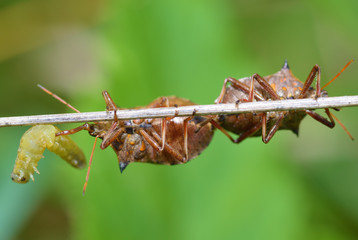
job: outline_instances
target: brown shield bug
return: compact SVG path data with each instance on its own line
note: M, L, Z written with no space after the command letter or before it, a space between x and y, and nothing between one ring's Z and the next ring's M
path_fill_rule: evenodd
M324 88L341 74L353 60L352 60L328 83L321 88L320 66L315 65L304 83L297 79L291 71L286 60L280 71L274 74L262 78L259 74L255 74L249 77L239 79L229 78L225 79L223 87L219 96L216 100L216 103L235 103L257 101L265 101L289 99L316 98L328 96ZM240 136L236 139L231 138L228 134L226 134L234 143L239 143L248 137L261 135L264 143L268 143L272 138L277 130L286 129L291 130L298 135L299 125L302 119L307 115L311 117L330 128L335 126L334 117L339 122L353 140L353 138L340 121L332 115L327 107L325 110L328 119L311 110L282 111L276 112L252 113L247 113L227 115L220 115L215 120L225 129ZM317 79L315 88L311 87L315 79Z
M91 124L86 123L76 128L59 132L56 136L73 134L82 130L87 130L91 136L102 139L101 150L111 146L118 158L120 171L123 172L129 163L134 162L142 162L171 165L185 163L199 155L209 144L212 138L214 132L214 128L211 124L207 124L198 131L196 126L207 119L196 115L194 111L192 117L170 117L159 119L144 119L122 120L115 119L111 121L96 122ZM135 109L146 108L151 108L172 107L197 105L187 99L171 96L158 98L145 107L138 107ZM114 102L106 90L102 93L106 103L106 109L109 111L115 111L122 110ZM39 86L46 92L67 105L70 105L48 90ZM87 185L89 169L84 189L84 191ZM90 161L92 162L93 150ZM72 106L68 106L74 109Z

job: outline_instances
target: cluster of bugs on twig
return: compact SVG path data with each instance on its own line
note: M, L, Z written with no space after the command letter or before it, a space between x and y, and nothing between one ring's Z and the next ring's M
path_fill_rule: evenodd
M42 156L43 151L47 148L55 153L75 167L80 168L84 166L85 162L83 154L76 144L70 140L68 136L82 130L88 131L91 136L102 139L101 150L111 146L118 158L119 167L121 172L132 162L142 162L173 165L185 163L199 155L209 144L216 128L223 132L233 143L239 143L249 137L261 135L263 143L268 143L277 131L283 129L291 130L298 135L299 125L303 118L308 115L332 129L335 125L334 118L346 131L349 136L353 138L340 121L326 107L325 111L328 119L311 110L302 110L254 113L245 113L226 115L196 116L194 111L191 117L180 117L176 116L163 118L120 120L115 117L113 121L106 121L90 123L86 123L76 128L62 131L51 125L38 125L31 128L22 137L15 166L11 176L15 182L24 183L30 179L34 180L33 173L37 171L37 163ZM279 72L265 77L255 74L250 77L238 79L230 78L225 79L224 84L216 103L234 103L291 99L314 98L327 97L327 92L323 89L340 75L353 60L352 60L329 82L321 88L320 67L315 65L304 83L298 80L292 73L286 61ZM188 100L177 97L160 97L145 107L139 107L135 109L148 108L162 108L167 107L190 106L196 104ZM115 112L121 110L114 102L107 91L103 91L103 95L106 105L106 110ZM41 85L40 88L79 113L79 111ZM89 167L83 192L87 185L90 167ZM239 135L235 140L229 133L230 132ZM311 86L316 78L315 88ZM91 165L93 154L93 149L90 160Z

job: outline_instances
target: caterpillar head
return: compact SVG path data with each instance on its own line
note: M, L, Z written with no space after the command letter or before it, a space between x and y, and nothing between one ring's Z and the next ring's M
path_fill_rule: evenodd
M33 177L34 172L35 172L39 174L41 173L38 171L36 162L32 162L28 163L25 161L23 161L19 160L19 155L21 160L22 155L20 154L19 153L17 160L16 158L16 163L13 170L11 174L11 178L14 182L19 183L26 183L31 179L33 182L34 180L34 175Z
M22 170L14 170L11 175L11 178L14 182L19 183L27 183L31 177L32 180L33 178L34 180L32 173L28 173L28 172L26 173Z

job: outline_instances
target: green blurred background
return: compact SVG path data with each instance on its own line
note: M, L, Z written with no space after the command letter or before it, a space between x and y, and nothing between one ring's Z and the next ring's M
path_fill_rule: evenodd
M358 2L354 0L331 1L317 0L286 1L282 0L225 1L215 0L204 1L130 0L115 1L97 0L1 0L0 5L0 77L1 81L0 116L26 115L71 112L70 110L38 89L36 85L40 83L64 98L81 111L103 111L105 106L101 94L101 90L108 90L121 108L145 105L158 96L173 95L188 98L200 104L211 104L219 94L224 79L229 76L240 78L254 74L267 75L278 71L287 57L293 73L304 81L314 64L321 65L323 83L329 81L349 60L358 56ZM133 163L120 175L116 156L112 150L101 151L97 146L86 196L81 195L86 172L72 168L47 150L39 165L40 175L35 176L36 182L20 185L13 183L10 178L20 139L28 127L1 128L0 195L0 239L236 239L358 239L358 141L352 142L340 127L330 129L308 117L302 121L299 139L289 131L279 131L268 145L263 144L260 138L251 138L238 145L232 144L218 131L208 148L199 157L184 165L172 167ZM358 95L358 66L356 61L327 90L331 96ZM336 114L354 136L358 139L357 108L346 108ZM72 136L89 157L94 140L85 131ZM78 123L59 126L65 129L77 127Z

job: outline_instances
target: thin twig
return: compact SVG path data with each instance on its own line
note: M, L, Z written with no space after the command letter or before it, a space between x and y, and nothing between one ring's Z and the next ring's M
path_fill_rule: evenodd
M178 116L191 116L195 110L195 115L237 114L235 113L254 112L285 111L290 110L310 109L331 108L336 108L358 106L358 96L344 96L340 97L330 97L314 99L299 99L272 101L262 101L241 103L237 105L233 103L229 104L199 105L179 107L141 109L137 110L121 110L117 111L117 118L120 120L146 118L158 118L174 116L175 114ZM114 111L107 112L103 111L101 112L73 113L28 116L10 117L4 117L0 118L0 127L9 126L16 126L42 124L54 124L82 122L110 121L114 119Z

